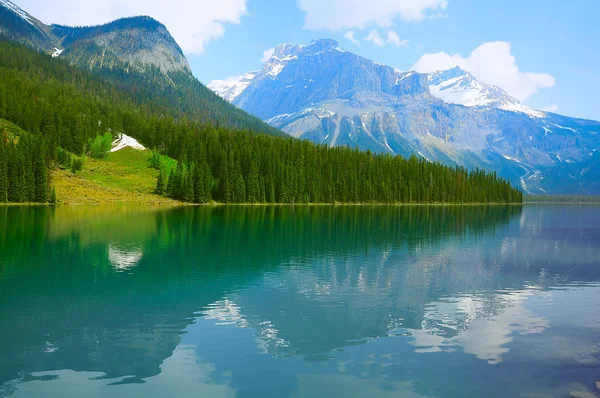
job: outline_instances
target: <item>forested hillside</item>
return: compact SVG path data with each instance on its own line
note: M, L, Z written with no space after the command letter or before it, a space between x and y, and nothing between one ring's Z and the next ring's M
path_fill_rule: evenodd
M450 168L421 160L380 155L344 148L333 149L290 138L276 137L234 129L235 123L226 124L217 122L227 117L222 107L214 108L218 115L211 114L212 108L189 103L198 94L193 84L184 91L176 80L186 74L170 75L175 85L170 86L157 76L155 85L150 76L111 69L95 74L8 41L0 41L0 117L14 123L27 132L2 132L0 156L0 201L49 201L52 192L42 172L70 158L64 151L78 156L89 151L91 141L108 132L121 132L136 138L148 147L179 161L169 176L159 160L151 165L160 170L157 191L177 199L195 202L221 201L229 203L258 202L304 203L309 202L377 202L394 203L423 202L427 203L514 202L522 200L521 193L496 175ZM264 132L260 123L255 131ZM232 111L231 116L234 121L238 114Z
M230 134L227 130L201 129L187 146L187 153L182 157L188 161L174 170L168 176L163 172L156 190L176 199L201 203L213 200L228 203L429 203L518 202L522 200L521 192L511 187L509 183L483 171L470 172L462 168L451 168L412 156L408 160L398 156L378 155L344 147L333 148L293 139L284 139L244 133Z

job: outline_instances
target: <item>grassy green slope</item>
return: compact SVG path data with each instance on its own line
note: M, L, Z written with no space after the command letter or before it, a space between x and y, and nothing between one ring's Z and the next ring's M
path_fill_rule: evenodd
M56 188L58 203L75 204L124 203L179 203L176 201L163 197L154 194L158 172L148 166L148 160L151 152L135 150L131 148L125 148L117 152L110 153L104 161L86 157L82 171L78 171L75 175L69 170L58 168L52 172L53 183Z

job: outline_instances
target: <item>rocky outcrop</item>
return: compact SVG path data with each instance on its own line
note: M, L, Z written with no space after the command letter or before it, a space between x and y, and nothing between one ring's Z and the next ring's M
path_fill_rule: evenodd
M143 71L154 66L164 73L181 71L191 72L188 62L181 49L172 37L164 25L153 19L145 16L120 19L107 24L90 27L70 27L58 25L46 25L41 22L8 0L0 0L0 33L8 38L52 55L67 59L72 63L89 69L118 67L131 68Z
M176 71L190 71L189 65L182 51L164 25L149 17L132 17L118 20L105 25L93 27L77 28L53 25L52 32L66 49L64 55L80 66L93 67L97 66L106 67L124 63L139 69L151 66L157 67L164 73Z

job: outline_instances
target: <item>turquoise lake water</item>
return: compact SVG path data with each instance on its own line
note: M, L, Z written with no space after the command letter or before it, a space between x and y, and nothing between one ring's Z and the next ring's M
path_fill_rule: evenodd
M600 397L600 287L600 206L526 206L404 207L382 206L219 207L149 208L130 206L98 207L0 207L0 397L570 397Z

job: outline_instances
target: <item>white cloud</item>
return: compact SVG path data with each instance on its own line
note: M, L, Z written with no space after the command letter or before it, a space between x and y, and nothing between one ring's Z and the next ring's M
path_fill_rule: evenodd
M510 43L500 41L484 43L471 52L467 59L458 54L450 55L444 52L424 55L413 65L411 69L424 73L447 69L458 66L470 72L478 79L485 83L495 85L503 89L522 102L527 99L541 88L547 88L555 86L555 78L551 74L543 73L521 72L516 64L515 58L511 53Z
M210 41L223 36L226 24L238 24L243 16L247 15L246 0L221 0L217 2L210 0L101 0L56 0L52 1L42 0L19 0L18 5L46 23L55 23L67 25L93 25L102 24L123 17L142 15L148 15L162 22L169 30L184 52L199 54L204 51L204 46Z
M392 44L398 47L407 47L409 42L408 40L401 40L396 32L390 30L389 32L388 30L388 34L386 42L390 44Z
M408 44L408 40L401 40L396 32L391 30L387 32L387 38L383 39L376 30L372 30L364 39L365 41L369 41L380 47L386 44L392 44L398 47L406 47Z
M383 40L377 31L373 30L364 38L365 41L369 41L373 43L378 46L382 46L384 45L384 41Z
M267 62L273 55L275 51L275 48L270 48L264 51L262 56L261 61L263 63Z
M436 15L444 11L447 5L448 0L298 0L298 6L305 14L305 28L312 30L319 30L323 29L333 31L356 28L361 29L374 25L386 28L391 26L394 20L420 21L428 17Z
M344 35L344 39L345 38L354 44L358 46L360 46L360 41L357 40L354 35L354 31L350 30Z
M558 111L559 107L557 105L553 104L548 106L547 106L540 109L540 110L548 112L552 112L554 113Z

